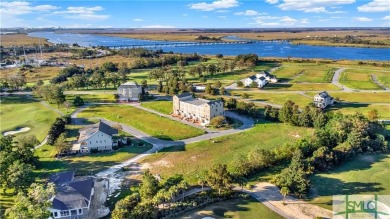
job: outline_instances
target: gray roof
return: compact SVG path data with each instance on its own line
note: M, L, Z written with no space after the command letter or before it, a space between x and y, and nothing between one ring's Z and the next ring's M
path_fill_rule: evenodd
M94 182L92 178L86 178L88 179L74 181L70 182L65 185L60 186L56 188L57 193L52 202L52 209L66 210L84 208L88 207L88 203L92 200L90 200L92 192L94 186Z
M120 85L119 88L139 88L140 87L137 83L131 82L127 82L125 83Z
M257 74L263 74L267 76L270 76L270 73L266 71L262 71Z
M91 127L80 129L80 135L78 141L82 141L89 138L90 136L98 131L100 131L110 136L113 136L114 134L118 134L118 130L113 128L107 124L102 121L99 122Z
M325 91L322 92L317 94L318 95L323 98L325 98L330 97L328 93Z
M193 105L201 106L199 105L207 104L209 101L210 103L210 101L203 99L197 99L193 98L191 99L182 101Z
M50 183L54 183L55 185L59 185L64 183L72 181L74 177L74 171L64 171L66 172L62 172L51 174L48 181Z
M176 97L181 98L185 97L192 96L192 93L188 92L183 93L178 95L175 95Z
M258 79L257 78L255 75L253 75L249 77L249 79L254 80Z
M263 81L264 80L266 80L266 78L262 76L259 78L259 79Z

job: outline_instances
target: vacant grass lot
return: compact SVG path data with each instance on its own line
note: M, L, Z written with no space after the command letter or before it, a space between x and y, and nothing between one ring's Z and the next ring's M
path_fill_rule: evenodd
M312 130L307 128L293 127L289 125L280 123L271 123L262 121L261 124L257 124L253 129L240 133L209 140L199 142L179 147L170 147L148 157L141 161L145 168L150 168L153 173L159 174L163 177L167 177L173 174L183 174L186 179L191 183L197 183L196 175L203 170L207 170L215 163L229 164L236 154L246 154L252 148L257 146L266 149L271 149L296 140L300 137L311 134Z
M332 195L371 194L379 194L386 195L390 194L389 178L390 174L390 155L381 154L379 155L362 155L336 168L328 173L316 174L311 176L310 178L314 191L312 195L314 195L312 202L329 209L332 209Z
M228 218L239 219L256 218L279 219L284 218L274 212L258 201L252 198L250 199L236 199L219 202L210 205L206 207L186 214L178 218L185 219L189 218L194 219L200 219L208 217L213 218Z
M172 101L152 101L148 102L143 102L141 105L144 107L155 110L162 113L169 115L173 110L173 105Z
M326 83L330 82L336 69L332 67L325 64L307 63L292 63L284 62L281 67L272 74L275 74L279 80L286 81L290 81L296 83L304 82L317 83Z
M325 91L323 90L330 91L336 91L341 89L330 83L296 83L282 84L278 83L274 84L269 83L261 89L267 90L271 90L280 91L284 90L291 91Z
M28 36L25 34L4 34L6 35L1 35L0 40L2 46L6 47L15 46L19 46L36 44L38 45L39 43L44 44L50 44L48 45L52 44L46 40L48 39L29 36Z
M356 112L362 113L363 115L367 116L369 111L375 109L378 111L379 117L381 119L390 119L390 107L389 105L371 104L337 104L327 109L328 110L337 112L337 111L342 113L343 114L353 114Z
M371 70L367 69L362 69L350 68L348 69L347 69L342 73L340 78L340 82L348 87L356 89L369 90L381 90L382 88L377 85L371 78L370 74L374 74Z
M12 96L0 97L1 102L0 107L0 132L9 131L14 130L18 128L28 127L32 128L29 131L16 134L14 136L29 135L35 135L39 141L42 141L45 137L51 125L59 115L55 112L42 105L39 101L35 100L28 96L23 96L19 95L17 96Z
M282 105L289 100L291 100L302 108L307 105L313 101L313 99L299 94L293 93L271 93L251 92L235 91L234 94L237 95L241 95L245 93L249 95L249 99L259 101L263 101Z
M0 77L5 77L12 74L20 72L25 75L26 79L27 82L34 83L38 81L39 80L48 80L52 78L58 74L61 68L59 67L53 67L43 66L45 67L33 68L28 70L20 71L19 68L5 69L1 69L0 72Z
M203 134L203 130L195 128L167 118L159 116L155 114L147 112L143 110L126 105L107 105L105 106L94 106L87 109L79 114L79 117L84 118L97 117L101 117L113 121L122 123L131 126L144 132L154 137L167 140L179 140L197 136Z

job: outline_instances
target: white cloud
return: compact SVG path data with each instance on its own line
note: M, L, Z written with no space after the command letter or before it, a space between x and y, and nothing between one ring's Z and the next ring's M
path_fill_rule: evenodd
M274 4L276 4L280 1L278 0L266 0L267 3Z
M234 15L238 15L251 16L256 16L260 14L259 12L252 10L245 10L247 11L239 12L234 13ZM260 13L263 14L265 13Z
M225 13L230 11L228 10L217 10L214 12L221 13Z
M355 22L356 21L365 22L369 22L373 20L373 19L365 17L354 17Z
M305 24L309 24L309 23L308 19L304 18L305 19L297 19L287 16L280 17L274 16L258 16L254 18L255 22L261 26L278 26L282 27L289 26L304 26Z
M386 16L381 19L386 20L390 20L390 15Z
M53 10L59 9L60 8L52 5L43 5L31 6L31 2L20 1L16 1L14 2L2 2L2 4L0 4L0 13L3 15L19 15L32 13L39 12L47 12Z
M199 10L204 11L211 11L221 9L226 9L234 7L237 7L239 4L238 0L219 0L209 3L204 2L198 3L192 3L188 5L191 9Z
M225 16L218 16L218 18L224 19L228 18Z
M342 11L336 11L328 10L340 5L351 4L355 2L355 0L309 0L311 1L305 0L284 0L283 3L279 4L278 7L283 10L294 10L306 12L311 13L345 13Z
M133 21L137 22L141 22L145 20L138 18L134 18Z
M370 2L367 4L357 7L358 11L363 12L379 12L390 11L390 4L388 0L372 0L374 1Z
M175 26L167 25L149 25L145 26L142 26L142 28L175 28Z
M104 8L100 6L95 6L93 7L69 7L64 11L56 11L52 13L55 14L60 14L64 15L65 18L79 19L86 20L104 20L110 17L109 15L97 14L95 13L104 10Z

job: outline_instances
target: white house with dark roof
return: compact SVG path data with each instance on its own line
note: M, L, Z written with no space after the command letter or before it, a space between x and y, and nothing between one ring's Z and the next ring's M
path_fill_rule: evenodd
M76 218L87 218L91 204L93 193L94 195L94 182L92 178L74 179L74 172L68 171L54 174L49 178L49 182L54 183L56 188L56 193L52 200L52 205L50 209L51 214L51 218L71 219Z
M85 128L79 130L79 134L78 143L72 146L72 153L88 153L94 149L98 151L111 151L114 143L113 136L116 136L118 134L118 130L113 128L107 124L101 121L96 124L89 127Z
M127 82L125 83L120 85L117 89L118 94L119 96L119 100L124 101L139 101L140 97L142 93L142 87L136 83L134 82Z
M211 120L213 118L217 116L224 116L223 102L218 100L216 101L212 101L200 98L194 98L191 93L184 93L179 95L175 95L173 98L173 111L174 115L180 116L184 118L193 120L195 122L199 122L203 124L208 124Z
M264 86L268 83L275 83L277 82L277 78L266 71L262 71L254 75L253 75L249 77L244 80L244 86L249 87L250 87L253 82L256 82L258 86L256 87L261 88Z
M324 92L319 93L314 96L314 100L313 103L316 107L324 109L325 108L329 105L335 104L334 103L334 98L329 95L326 91L322 91Z

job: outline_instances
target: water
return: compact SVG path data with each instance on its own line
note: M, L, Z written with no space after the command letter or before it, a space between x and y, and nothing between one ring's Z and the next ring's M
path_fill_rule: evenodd
M195 46L167 47L156 47L156 49L162 49L165 51L171 51L181 53L195 53L213 55L217 54L230 55L236 55L250 53L254 53L261 57L286 57L309 58L322 58L338 60L342 59L357 60L367 60L390 61L390 49L386 48L365 48L343 47L312 46L310 45L294 45L287 42L260 42L262 43L246 44L207 45ZM146 45L174 43L181 43L183 42L165 41L158 41L144 40L116 37L88 34L81 34L44 32L35 32L28 35L46 38L53 43L64 43L71 44L76 43L82 46L110 46L108 47L126 45ZM230 39L237 39L237 37L231 36Z

